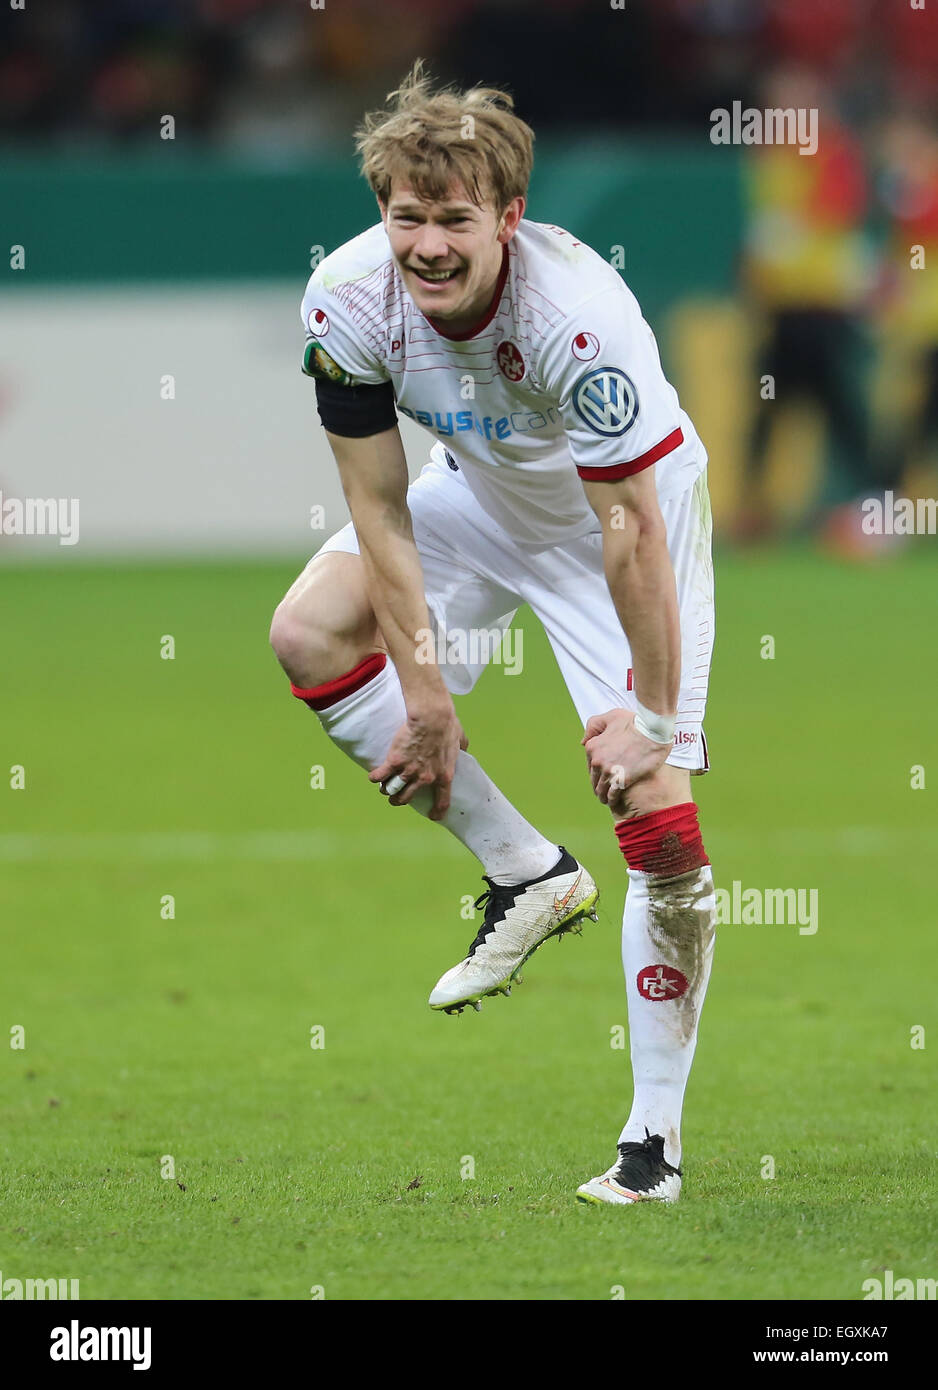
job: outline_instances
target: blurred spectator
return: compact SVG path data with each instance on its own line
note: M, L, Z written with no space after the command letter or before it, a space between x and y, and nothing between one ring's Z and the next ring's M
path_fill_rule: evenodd
M873 18L869 31L870 41L881 65L889 76L892 94L898 99L933 104L938 88L938 7L929 0L921 0L922 7L913 9L910 3L898 3L894 0L875 0Z
M764 474L770 435L780 413L795 401L810 400L820 411L826 424L829 452L838 470L828 471L821 506L852 496L872 486L864 311L873 285L872 258L865 230L869 195L862 151L857 139L839 122L815 75L802 68L784 68L773 74L763 95L765 108L818 109L818 147L815 155L803 156L796 145L753 146L748 159L749 218L743 268L744 286L764 331L757 377L772 379L768 390L760 394L737 526L742 536L754 536L772 529L764 494Z
M313 10L304 0L94 0L47 0L16 12L0 6L0 139L145 141L152 138L156 116L170 111L193 137L280 154L339 138L366 107L382 100L420 53L438 75L460 82L507 85L537 129L588 127L704 127L711 108L748 93L766 0L631 0L621 9L574 0L338 0Z
M765 6L765 22L763 33L765 59L811 69L828 81L844 73L849 64L856 56L870 20L871 0L769 0Z
M887 482L891 487L910 466L938 463L938 231L938 135L933 124L917 111L909 109L890 118L882 127L878 144L879 167L878 194L888 219L886 259L889 269L882 320L898 365L897 377L913 384L913 398L893 442L894 474Z
M169 110L193 137L283 155L341 138L363 109L381 100L420 53L434 72L462 83L505 84L513 91L524 114L540 131L554 128L685 129L699 138L713 108L752 103L759 72L778 60L821 71L826 85L860 108L882 89L933 90L938 79L938 4L919 11L895 0L628 0L621 6L576 0L326 0L319 10L300 0L32 0L20 11L0 4L0 140L152 140L155 118Z

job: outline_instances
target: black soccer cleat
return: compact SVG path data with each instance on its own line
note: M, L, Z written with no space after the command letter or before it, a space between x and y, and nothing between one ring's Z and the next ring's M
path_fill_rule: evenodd
M618 1160L606 1173L587 1182L578 1189L576 1195L579 1200L590 1203L632 1204L636 1202L653 1200L671 1203L677 1201L680 1194L682 1174L680 1169L673 1166L664 1159L664 1138L660 1135L651 1136L646 1126L646 1139L639 1142L629 1141L618 1144Z

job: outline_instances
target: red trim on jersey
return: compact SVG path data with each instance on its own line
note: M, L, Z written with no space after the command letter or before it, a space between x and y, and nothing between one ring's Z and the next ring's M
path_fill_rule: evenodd
M607 467L599 466L577 466L577 471L580 477L587 480L617 480L636 474L657 461L684 443L683 429L679 426L657 445L631 461Z
M291 691L293 695L305 701L311 709L320 710L328 707L360 689L377 675L385 666L387 659L386 653L373 653L348 672L337 678L316 687L300 688L291 683Z
M698 809L695 803L689 802L617 822L615 828L621 850L630 869L642 871L656 878L673 878L710 863L703 844L698 822Z
M441 336L452 341L463 341L471 339L488 326L496 314L508 276L509 264L509 253L507 243L503 248L502 264L492 300L483 317L470 330L459 333L451 333L446 331L444 326L439 325L445 321L436 321L427 315L423 315L432 328Z

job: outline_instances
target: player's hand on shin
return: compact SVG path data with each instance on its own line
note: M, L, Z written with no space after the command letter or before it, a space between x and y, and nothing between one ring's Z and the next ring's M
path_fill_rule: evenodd
M408 805L417 792L425 788L434 788L434 799L429 819L438 820L444 816L450 805L450 790L459 751L468 749L468 738L463 730L451 701L408 714L407 722L396 732L383 763L370 772L370 780L381 784L382 794L387 795L392 806ZM395 778L405 784L389 791L387 784L395 785Z
M585 748L592 785L595 795L616 814L626 814L628 807L628 787L654 774L666 762L674 743L660 744L644 736L634 726L635 714L620 707L589 718L581 742Z

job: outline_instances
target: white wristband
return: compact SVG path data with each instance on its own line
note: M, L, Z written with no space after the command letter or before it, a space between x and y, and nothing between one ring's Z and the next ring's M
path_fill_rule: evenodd
M634 721L635 728L645 737L658 744L665 745L672 743L674 735L676 716L665 716L656 714L644 707L640 702L636 701L637 711Z

